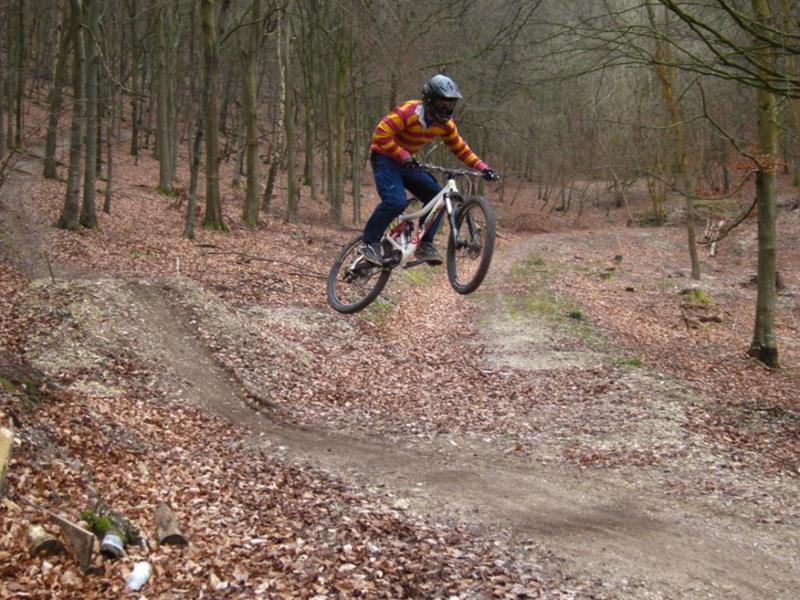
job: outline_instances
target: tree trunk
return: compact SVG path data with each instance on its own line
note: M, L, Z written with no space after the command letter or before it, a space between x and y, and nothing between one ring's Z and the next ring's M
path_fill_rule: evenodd
M102 151L103 145L103 122L106 106L102 99L107 93L107 87L98 69L97 82L97 91L96 114L95 118L96 122L96 143L95 178L100 177L102 173L103 159L103 155ZM98 51L103 51L98 48Z
M152 127L153 116L154 78L153 67L150 61L154 58L150 55L145 55L145 62L142 67L142 78L140 91L143 97L142 104L141 128L144 135L143 147L150 148L150 137L153 133L153 125Z
M687 239L691 265L691 279L700 280L700 268L696 242L695 221L694 193L689 174L686 152L685 132L683 123L674 93L677 80L675 67L667 66L671 61L670 45L658 39L656 43L656 68L664 100L669 113L671 126L673 133L673 158L675 167L680 175L681 185L686 196ZM657 28L657 24L652 4L646 4L652 25ZM666 8L664 13L665 31L668 27Z
M363 104L357 100L358 96L356 92L356 75L352 74L350 84L350 95L353 99L352 114L354 125L353 140L353 147L351 161L352 220L353 225L361 225L361 194L362 174L369 155L369 145L367 136L362 134L362 127L364 119L363 110ZM365 78L363 72L360 77Z
M239 124L235 138L231 146L237 148L232 183L233 189L239 189L241 185L241 180L244 173L247 150L246 127L246 118L243 118ZM243 90L242 95L246 93ZM244 205L243 210L244 213Z
M258 190L259 182L259 150L258 127L257 98L257 54L259 43L259 29L261 18L261 0L253 0L251 11L252 23L247 51L244 54L244 72L243 89L245 117L246 145L246 161L247 181L243 211L243 221L253 227L257 227L259 219L260 201Z
M219 100L218 93L219 71L219 44L215 10L216 3L212 0L201 0L201 16L203 36L203 45L205 88L208 99L205 107L204 122L206 145L206 200L203 227L216 230L228 231L223 218L219 182L219 169L220 165L219 152Z
M116 108L114 102L115 100L114 93L109 91L108 106L109 115L107 129L106 147L107 155L107 176L106 187L104 197L103 212L107 214L111 213L112 192L113 180L113 144L112 140L114 132L116 117Z
M197 78L198 64L195 43L197 37L196 32L196 16L197 4L192 2L189 17L189 46L188 50L189 62L188 68L189 78L189 97L186 106L185 118L186 136L188 153L191 157L194 132L193 128L195 121L195 110L199 107L196 101L197 95Z
M302 23L302 37L303 41L302 52L305 107L304 129L305 127L304 142L305 148L304 153L303 184L309 187L311 200L315 202L319 199L315 183L316 179L314 165L315 161L316 123L316 105L318 101L319 88L318 83L318 52L317 48L318 22L318 10L320 6L318 3L305 3L304 7L308 12Z
M340 48L337 58L335 86L335 133L333 142L335 146L335 185L332 196L331 217L334 224L340 225L342 221L342 208L344 201L345 173L345 143L346 107L350 100L346 97L347 91L346 79L348 65L346 56L347 48ZM340 42L340 46L344 43Z
M794 135L793 166L794 164L792 182L794 186L799 187L800 185L800 99L791 99L789 101L791 106ZM800 70L796 72L800 74Z
M184 237L191 240L195 238L194 231L194 226L197 201L197 193L199 170L201 159L201 151L203 132L203 122L202 118L205 113L205 107L199 113L195 129L194 139L192 145L190 172L190 181L187 204L187 210L185 222Z
M60 228L73 230L79 228L79 202L83 123L84 117L84 88L83 84L84 56L83 36L81 27L82 13L82 7L81 0L70 0L70 24L73 52L72 82L74 102L71 126L69 162L67 178L66 192L64 205L56 226Z
M180 37L175 20L180 18L180 3L172 4L167 12L166 26L168 34L167 59L167 79L169 83L167 90L167 111L170 179L171 183L171 192L174 193L174 183L177 175L179 134L178 133L178 115L177 90L179 79L177 70L178 60L178 52L180 45Z
M277 50L278 58L277 62L280 73L279 81L280 89L277 108L272 118L272 141L270 149L270 165L265 188L262 198L262 209L268 211L270 207L279 167L286 149L285 141L284 123L286 107L285 103L287 84L283 66L283 44L284 16L285 10L280 10L278 14L277 22L278 36Z
M23 110L22 105L25 83L24 77L25 71L24 65L25 59L25 26L24 17L25 13L24 0L18 0L17 7L17 42L16 65L17 70L16 74L15 91L15 107L16 129L14 139L15 146L19 147L22 142L23 120Z
M326 140L325 141L325 194L328 198L329 210L332 214L334 200L336 175L335 162L335 145L334 141L335 131L335 121L334 96L328 91L321 94L322 114L324 115ZM331 64L326 66L331 69Z
M772 368L779 368L778 350L774 327L775 323L775 304L776 292L775 285L777 253L776 210L778 155L778 139L777 104L775 94L768 90L757 89L758 168L756 186L758 213L758 284L755 325L749 355ZM755 39L756 48L753 53L762 75L767 79L774 60L774 53L772 48ZM763 27L769 27L771 23L768 0L751 0L753 10L757 19Z
M5 71L3 67L3 56L1 51L0 54L0 159L4 156L6 148L5 141L5 130L4 123L6 112L7 112L5 106L6 101L4 93L4 75ZM0 177L0 182L2 182L2 177Z
M139 134L141 123L141 103L139 85L140 72L139 63L139 43L136 28L136 19L138 11L137 0L128 0L128 15L130 23L131 47L131 81L132 85L131 104L131 141L129 153L133 156L138 156L139 144Z
M91 229L96 229L100 226L97 219L95 202L96 190L96 166L97 154L99 150L97 142L98 83L99 75L99 54L96 47L96 40L99 33L99 26L100 4L99 0L84 0L84 10L88 19L87 26L87 33L85 37L87 69L85 85L86 93L86 130L83 199L80 218L80 224Z
M7 68L6 72L2 74L3 93L7 110L7 117L5 135L7 146L9 150L14 148L14 120L13 116L14 96L14 87L13 70L16 63L15 58L15 38L14 31L15 21L10 4L7 8L9 14L6 18L6 60Z
M297 179L295 127L294 121L295 117L295 112L292 82L294 78L290 53L292 30L290 14L294 7L294 0L287 0L284 7L283 16L283 27L281 39L282 51L282 74L284 82L284 130L286 139L287 173L287 220L296 221L299 211L299 192Z
M174 73L170 70L170 58L172 47L171 38L173 34L170 25L171 20L168 13L172 11L172 7L165 6L165 0L158 0L154 9L155 26L154 30L157 91L156 106L156 153L159 163L159 179L158 190L162 193L171 195L173 191L173 184L175 173L175 169L173 165L172 135L173 125L171 118L171 90L175 83Z
M56 152L58 132L58 121L63 99L62 86L70 39L69 24L69 8L65 6L62 15L61 23L59 27L60 33L59 49L55 57L49 97L49 112L48 127L46 137L44 167L44 178L55 179L57 175L57 167Z
M189 152L190 170L190 178L183 237L190 240L194 239L197 199L197 192L203 129L203 117L205 113L206 96L205 89L201 95L200 106L196 105L195 100L197 89L198 58L195 46L196 32L196 18L197 4L192 2L190 14L190 33L189 54L190 60L189 69L190 77L189 81L190 91L189 101L187 107L187 143Z
M789 101L793 125L793 181L793 186L800 186L800 99L792 97ZM798 28L796 22L797 17L793 12L790 0L782 0L782 18L785 31L796 38L798 32ZM798 70L798 62L796 54L792 53L787 53L787 70L790 76L795 77L800 76L800 70Z
M219 130L228 141L232 140L233 136L229 131L228 118L231 113L229 109L232 95L234 69L229 69L225 71L225 78L221 87L223 94L221 101L221 105L219 109ZM223 153L227 162L230 155L230 145L227 144ZM232 131L235 127L235 118L234 123L230 128Z

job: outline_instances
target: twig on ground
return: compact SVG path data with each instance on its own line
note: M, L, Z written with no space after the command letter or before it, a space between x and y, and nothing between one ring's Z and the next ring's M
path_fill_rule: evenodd
M206 255L220 255L231 254L240 256L252 261L262 261L304 268L303 265L299 265L290 261L286 261L251 255L243 252L230 250L231 251L223 251L207 252ZM327 279L327 275L310 271L300 273L296 272L290 272L280 271L284 274L323 279ZM213 245L205 244L196 244L201 247L214 247Z
M56 283L53 270L52 268L52 264L49 255L49 253L45 253L45 258L52 283Z

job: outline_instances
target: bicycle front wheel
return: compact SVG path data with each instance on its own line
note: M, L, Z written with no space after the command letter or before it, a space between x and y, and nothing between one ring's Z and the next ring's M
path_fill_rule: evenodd
M385 286L390 276L390 270L381 268L367 261L361 256L360 247L363 242L363 235L359 235L348 243L341 251L330 270L327 281L327 300L331 307L336 311L347 314L354 313L364 309L377 298Z
M479 287L488 271L493 253L495 237L495 220L492 208L486 199L480 196L471 196L458 209L455 217L456 231L451 233L447 249L447 268L449 281L453 289L460 294L470 294Z

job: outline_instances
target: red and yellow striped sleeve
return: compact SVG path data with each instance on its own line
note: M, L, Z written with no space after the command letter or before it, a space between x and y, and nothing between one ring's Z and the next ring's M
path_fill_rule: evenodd
M400 162L410 157L411 153L398 143L397 138L408 128L418 102L410 101L396 107L385 116L378 124L373 133L371 144L372 150L389 156Z
M444 125L445 132L441 137L452 153L469 167L480 171L488 167L471 149L464 139L460 135L455 123L452 119Z

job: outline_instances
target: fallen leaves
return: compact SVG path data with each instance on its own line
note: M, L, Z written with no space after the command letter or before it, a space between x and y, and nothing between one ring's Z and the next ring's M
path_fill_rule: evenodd
M566 578L544 579L535 563L521 561L506 547L461 526L431 523L413 514L411 499L367 493L306 465L288 463L279 447L244 441L241 430L196 408L188 399L213 395L234 402L232 388L240 385L251 404L302 426L371 434L422 446L441 439L460 454L481 449L496 456L647 474L669 493L738 499L780 523L797 523L794 490L800 453L795 375L769 373L742 358L752 313L752 291L739 286L742 270L752 270L752 253L720 250L712 280L716 318L687 331L672 276L683 263L678 229L607 231L505 237L476 303L450 290L443 269L417 271L421 278L394 274L382 299L384 308L345 318L326 309L321 279L345 234L315 223L300 226L269 219L256 231L235 225L236 204L226 203L232 234L198 231L197 244L179 238L183 216L145 186L116 196L113 215L101 215L101 232L76 235L49 227L63 197L59 184L37 181L30 193L30 214L52 254L57 279L30 283L7 262L0 261L0 344L46 369L57 387L33 413L24 416L10 475L11 492L38 505L73 514L101 499L131 519L150 540L117 562L94 557L102 577L85 577L66 556L32 559L25 551L20 517L0 512L0 595L46 592L56 597L110 597L122 595L134 562L147 559L154 569L144 592L150 597L482 597L592 597L592 585ZM584 353L596 342L561 333L524 343L519 354L558 356L547 370L490 364L493 350L480 321L488 310L504 310L504 298L520 299L546 290L560 301L577 305L613 352L638 359L647 371L605 361L598 365L566 364L567 352ZM154 511L161 501L169 503L191 543L185 549L154 545ZM522 249L544 258L538 268L510 282L498 262ZM781 354L786 365L797 366L799 349L789 343L796 306L787 295L780 306L779 332L788 341ZM130 191L149 161L144 156L139 171L126 158L118 162L118 186ZM781 269L790 285L796 280L797 250L788 249ZM509 337L526 326L527 316L508 309ZM72 280L61 275L76 270L95 277ZM1 409L8 411L8 394L0 391ZM796 223L784 235L797 235Z

